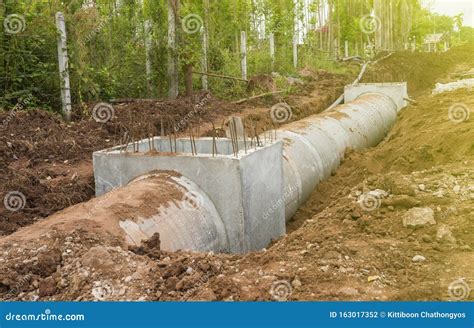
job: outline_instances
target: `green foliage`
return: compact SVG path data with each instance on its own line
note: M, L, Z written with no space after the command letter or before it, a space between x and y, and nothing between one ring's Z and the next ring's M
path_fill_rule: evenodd
M57 59L57 34L54 15L60 10L65 15L67 27L72 100L76 104L89 101L106 101L111 98L134 97L138 98L166 96L168 87L167 65L168 57L168 0L97 0L93 1L79 0L20 1L4 0L0 5L0 19L2 23L10 14L22 14L26 23L24 31L16 34L9 34L0 23L0 107L11 108L23 97L31 94L34 100L30 104L56 110L60 108L60 86ZM240 31L247 32L249 76L269 73L276 71L283 75L292 75L296 73L293 63L292 45L296 19L305 20L305 9L300 0L295 9L295 0L180 0L179 18L177 34L177 55L180 65L180 81L184 80L183 67L189 64L197 71L201 71L202 32L186 33L181 24L190 15L198 16L209 34L208 69L212 73L241 77ZM299 46L299 67L306 66L316 69L324 68L338 71L340 67L334 64L334 48L326 32L316 31L320 27L331 28L332 38L338 38L341 46L348 39L352 55L357 45L359 55L363 53L362 44L370 38L362 32L359 24L361 17L370 13L376 1L356 0L314 0L309 9L314 13L310 22L313 26L309 31L304 45ZM418 0L393 1L394 28L392 32L397 40L406 37L406 15L410 14L413 22L410 34L421 42L426 34L437 32L458 33L453 28L462 24L462 17L451 18L434 14L420 7ZM237 81L209 77L210 89L218 95L228 98L242 97L247 92L245 84ZM144 21L152 20L152 90L148 90L145 63L146 59ZM270 57L269 38L271 32L275 37L276 57L273 63ZM459 37L472 39L472 29L462 28ZM257 19L265 19L264 31L257 28ZM194 87L201 88L200 76L195 75ZM328 1L333 9L328 18L327 6ZM389 2L377 0L383 5ZM324 21L319 21L321 17L326 17Z

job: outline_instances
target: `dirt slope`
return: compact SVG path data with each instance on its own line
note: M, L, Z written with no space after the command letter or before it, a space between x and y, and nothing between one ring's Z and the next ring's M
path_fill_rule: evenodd
M442 300L455 299L474 300L468 288L474 286L474 184L474 122L473 118L474 94L466 90L431 97L426 88L420 87L420 94L416 98L417 104L404 108L394 128L382 144L366 151L349 153L341 167L329 180L321 184L304 207L297 214L286 236L264 250L242 256L233 255L195 254L185 252L169 253L160 251L158 236L139 248L125 250L112 240L99 239L92 229L84 227L69 234L53 230L26 244L0 243L0 296L11 299L70 300L310 300ZM471 110L471 115L456 123L450 110L454 104L461 104ZM473 58L468 54L454 65L443 69L444 78L459 67L474 67ZM416 219L427 221L414 228L405 225L420 211L424 214ZM416 53L412 65L419 65Z

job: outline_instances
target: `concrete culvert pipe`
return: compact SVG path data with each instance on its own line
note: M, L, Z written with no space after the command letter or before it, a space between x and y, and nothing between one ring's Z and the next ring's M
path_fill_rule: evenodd
M124 153L120 150L112 149L96 152L94 159L95 181L99 191L106 187L111 191L87 202L67 209L52 216L45 220L2 239L2 242L19 242L40 237L42 233L55 229L71 232L84 226L91 227L104 239L111 238L125 245L138 245L156 233L160 234L162 249L168 251L185 250L242 253L266 247L271 240L285 234L285 223L309 197L319 182L328 178L339 165L347 148L359 149L376 145L384 138L396 120L398 106L389 96L377 93L367 93L333 110L285 125L276 131L277 141L240 152L238 157L230 153L230 139L219 139L219 149L226 152L215 156L211 154L192 155L184 152L169 155L158 153ZM156 137L154 141L162 152L170 140ZM212 145L212 139L203 139L195 141L202 146ZM187 140L181 138L178 142L184 147ZM149 141L144 139L141 149L145 148Z
M125 187L115 189L106 194L85 203L79 204L57 213L42 221L24 228L9 236L3 238L2 242L18 243L37 238L44 234L54 230L69 232L82 228L95 231L104 240L113 243L119 242L123 247L140 245L142 240L147 240L155 233L160 233L161 248L169 251L184 250L191 250L205 252L229 252L229 247L226 232L218 213L213 204L202 190L194 183L174 172L157 172L147 176L142 177L132 182Z
M308 198L319 182L329 177L331 173L339 166L344 153L347 148L358 149L374 146L382 140L396 121L397 113L397 105L391 98L385 95L376 93L368 93L360 96L350 103L338 106L332 111L316 115L282 126L276 133L278 139L283 140L283 163L285 194L285 216L287 221L292 218L296 211Z

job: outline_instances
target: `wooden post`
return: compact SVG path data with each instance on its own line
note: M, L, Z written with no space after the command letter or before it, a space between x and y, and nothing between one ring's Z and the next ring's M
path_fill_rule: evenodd
M241 60L242 78L245 80L247 80L247 46L246 33L245 31L241 31Z
M271 65L273 71L275 60L275 42L274 33L270 33L269 40L270 49Z
M144 24L145 36L145 41L146 63L146 74L147 86L148 94L151 95L153 90L152 85L152 70L151 57L152 43L151 32L152 28L152 24L151 20L146 20Z
M63 13L57 11L56 16L56 26L58 30L58 40L57 44L58 54L59 70L61 82L61 88L62 110L66 120L70 121L71 117L71 107L70 84L68 66L67 42L67 38L65 20Z
M345 56L346 58L349 57L349 44L347 40L345 40Z
M178 60L176 50L176 18L178 13L179 7L178 9L179 3L177 0L168 0L168 66L169 88L168 97L175 100L178 96L179 90L179 83Z
M202 59L201 63L202 67L202 72L206 74L208 73L208 61L207 57L208 45L208 41L207 32L206 28L202 27L201 29L202 41ZM201 78L202 84L202 89L205 91L209 90L208 89L208 76L203 74Z
M294 68L297 68L298 64L298 36L297 31L294 32L293 41L293 64Z

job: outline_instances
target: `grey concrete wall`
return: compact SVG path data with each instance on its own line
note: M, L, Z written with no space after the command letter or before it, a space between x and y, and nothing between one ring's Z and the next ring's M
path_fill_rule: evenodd
M279 200L282 196L283 176L281 171L282 153L282 146L280 141L261 147L245 150L242 143L238 157L231 155L222 155L212 156L212 138L195 139L199 155L193 156L188 153L171 154L167 153L149 153L148 140L142 140L139 153L124 152L118 147L93 153L93 160L97 197L117 186L124 186L136 178L157 170L174 170L195 183L214 204L224 224L229 241L230 252L241 253L265 247L271 240L284 234L284 221L283 208L279 211L274 211L268 225L262 225L260 221L263 217L261 207L262 202L270 204ZM229 139L219 139L218 151L222 153L234 153ZM154 138L155 145L164 152L169 151L169 140L165 138ZM177 150L191 151L189 139L178 139L177 144Z

